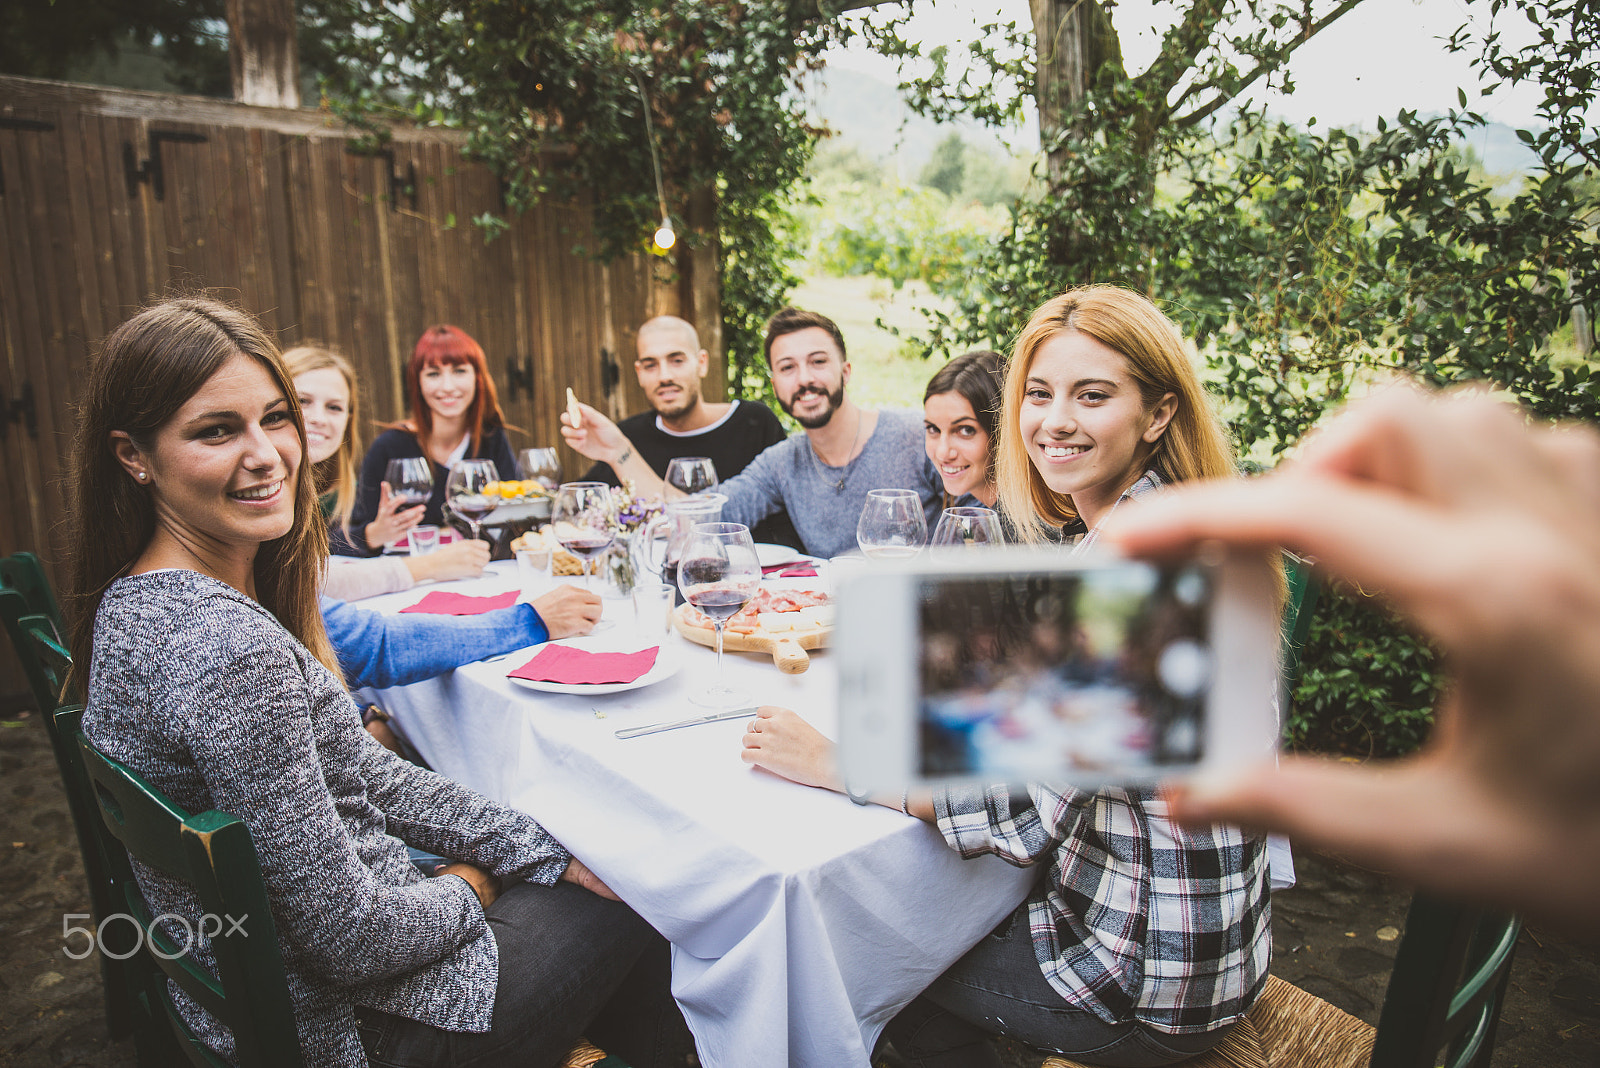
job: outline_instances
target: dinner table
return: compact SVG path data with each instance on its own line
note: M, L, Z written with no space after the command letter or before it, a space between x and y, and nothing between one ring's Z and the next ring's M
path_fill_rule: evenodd
M886 1022L1022 902L1037 873L991 857L962 859L930 824L887 807L855 804L847 796L798 784L741 761L741 739L751 714L625 739L617 731L706 714L688 698L715 678L716 654L663 625L666 611L628 596L603 598L604 631L559 643L592 652L659 648L655 665L639 684L619 687L529 683L507 677L541 650L535 647L469 664L424 682L361 693L389 713L399 731L434 770L535 818L672 944L672 991L694 1035L700 1062L710 1068L865 1067ZM806 672L784 675L767 654L726 652L723 667L727 683L750 694L748 704L792 707L826 735L836 736L837 674L825 648L813 651ZM515 562L496 562L482 576L364 600L363 607L395 613L435 589L490 596L520 587ZM828 565L819 561L817 577L766 579L771 588L827 591ZM533 599L557 579L532 580L521 599Z

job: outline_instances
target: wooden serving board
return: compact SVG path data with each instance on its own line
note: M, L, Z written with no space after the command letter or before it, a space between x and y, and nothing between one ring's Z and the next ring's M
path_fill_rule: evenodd
M724 651L769 653L778 669L785 674L801 674L809 668L810 659L807 651L825 646L831 634L831 626L802 633L770 633L760 632L753 634L724 631ZM710 626L698 626L689 621L693 607L685 603L674 611L674 623L680 633L690 640L709 647L715 647L715 632Z

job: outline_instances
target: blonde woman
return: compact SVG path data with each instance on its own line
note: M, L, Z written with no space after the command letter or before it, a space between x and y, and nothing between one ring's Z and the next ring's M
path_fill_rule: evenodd
M1000 1065L989 1038L997 1033L1094 1064L1152 1067L1176 1063L1214 1047L1255 1002L1270 966L1270 918L1264 842L1229 827L1177 828L1153 790L1087 790L1033 783L1018 791L1003 785L873 799L931 823L962 856L997 855L1016 865L1044 868L1028 899L892 1021L885 1033L907 1064L922 1068ZM1145 297L1116 287L1096 286L1067 292L1038 308L1017 340L1004 387L997 460L999 501L1025 541L1055 541L1063 531L1081 547L1096 540L1100 524L1123 502L1172 482L1233 475L1226 435L1206 398L1175 326ZM803 783L841 791L832 744L790 710L764 706L747 728L742 759Z
M488 543L473 539L457 540L426 555L365 558L350 543L350 521L357 494L355 458L358 453L358 393L354 369L343 355L323 345L309 344L290 349L282 355L292 377L305 420L309 461L314 471L320 505L329 525L329 539L336 552L330 558L323 593L332 599L348 601L409 589L418 582L480 576L491 555ZM399 537L398 527L387 539L389 516L381 515L368 526L368 535L377 535L377 545Z

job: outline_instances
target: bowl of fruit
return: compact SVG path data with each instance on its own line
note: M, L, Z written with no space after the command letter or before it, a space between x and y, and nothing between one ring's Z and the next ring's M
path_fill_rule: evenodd
M491 515L491 521L496 524L526 520L546 520L551 516L552 499L550 494L537 479L507 480L488 483L484 488L484 494L499 498L499 503Z

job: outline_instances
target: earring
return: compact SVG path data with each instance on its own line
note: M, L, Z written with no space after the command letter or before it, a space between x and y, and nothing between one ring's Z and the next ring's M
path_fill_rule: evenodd
M142 471L137 474L138 479L142 482L146 481L148 476L146 472Z

